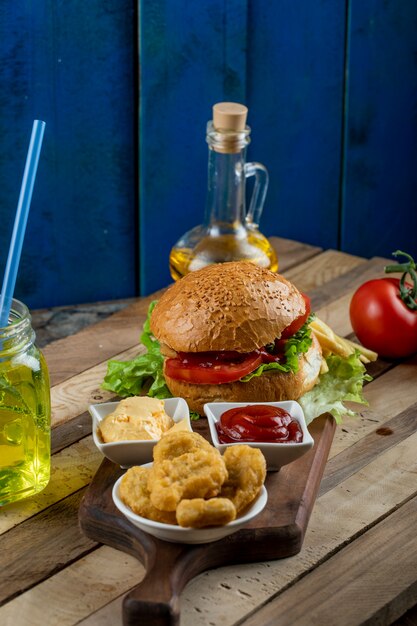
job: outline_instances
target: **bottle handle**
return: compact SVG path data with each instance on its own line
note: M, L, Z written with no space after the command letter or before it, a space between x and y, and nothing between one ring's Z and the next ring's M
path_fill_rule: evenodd
M269 179L268 172L265 166L257 162L249 162L244 165L244 169L245 179L255 175L255 183L248 211L247 212L245 220L247 225L256 228L258 228L267 192Z

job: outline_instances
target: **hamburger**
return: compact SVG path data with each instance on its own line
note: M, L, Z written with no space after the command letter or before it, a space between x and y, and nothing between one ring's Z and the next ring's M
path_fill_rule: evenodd
M231 262L208 266L187 275L168 289L154 307L150 319L150 330L160 345L160 352L164 359L163 373L167 387L172 395L186 398L191 410L202 414L204 403L215 401L253 402L279 401L299 398L314 387L319 377L322 360L320 344L308 324L310 311L309 300L298 291L294 285L280 275L248 262Z

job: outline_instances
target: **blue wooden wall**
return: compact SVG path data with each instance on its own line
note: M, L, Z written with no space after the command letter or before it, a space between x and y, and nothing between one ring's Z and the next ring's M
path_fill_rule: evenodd
M116 0L1 0L0 5L0 214L3 227L0 232L0 276L2 276L33 119L38 118L46 121L44 141L27 229L16 294L32 307L38 307L121 297L135 293L137 286L137 136L136 107L137 95L136 14L133 3Z
M272 3L259 0L154 0L150 2L129 0L1 0L0 11L0 214L3 224L0 234L0 276L7 248L32 120L39 116L47 125L16 294L33 307L90 301L148 293L170 282L167 259L171 247L182 233L202 221L205 202L207 159L205 128L214 102L230 99L248 104L252 139L248 157L263 162L270 171L270 186L260 229L266 234L288 237L365 256L385 255L400 247L417 255L417 4L411 0L320 0L278 0Z

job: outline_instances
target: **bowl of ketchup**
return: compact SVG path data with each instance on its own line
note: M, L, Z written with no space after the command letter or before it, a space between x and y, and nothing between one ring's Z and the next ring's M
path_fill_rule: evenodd
M268 471L277 471L283 466L295 460L312 448L314 441L307 428L302 407L295 401L282 401L284 402L244 403L213 402L203 405L208 421L213 444L222 454L228 446L245 444L250 446L259 448L265 456Z

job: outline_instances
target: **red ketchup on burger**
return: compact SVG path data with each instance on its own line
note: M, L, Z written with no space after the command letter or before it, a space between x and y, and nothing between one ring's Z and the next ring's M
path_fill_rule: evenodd
M284 409L268 405L250 405L231 409L222 414L219 422L216 422L216 428L220 443L253 442L282 443L298 443L303 441L303 435L299 423Z
M319 377L322 358L320 345L313 334L299 345L294 338L308 320L310 309L309 299L287 280L278 274L249 262L231 262L211 265L190 273L170 287L161 297L151 313L150 329L160 346L160 352L164 359L163 374L165 382L173 397L185 397L191 411L204 415L204 404L210 402L266 403L287 400L296 400L313 387Z

